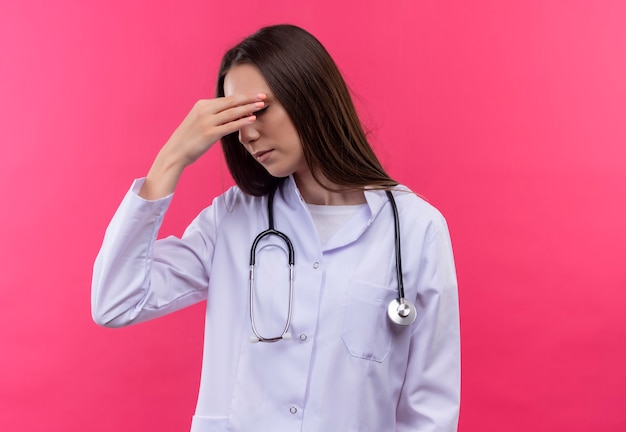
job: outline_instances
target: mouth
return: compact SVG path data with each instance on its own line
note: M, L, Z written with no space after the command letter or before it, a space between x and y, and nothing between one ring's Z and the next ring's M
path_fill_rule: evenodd
M262 163L269 158L269 156L273 150L266 150L264 151L259 151L252 154L253 157L260 163Z

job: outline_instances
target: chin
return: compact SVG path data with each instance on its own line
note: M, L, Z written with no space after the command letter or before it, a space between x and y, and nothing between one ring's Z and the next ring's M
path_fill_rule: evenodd
M282 169L276 169L268 168L266 167L267 172L272 176L278 178L282 178L290 176L293 172L293 171Z

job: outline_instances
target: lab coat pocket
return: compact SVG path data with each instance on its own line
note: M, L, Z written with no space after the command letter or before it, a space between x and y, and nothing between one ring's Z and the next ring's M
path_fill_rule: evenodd
M376 285L362 281L354 281L349 284L347 300L345 304L342 332L342 338L348 350L352 356L377 362L383 362L390 351L391 345L391 333L388 327L387 312L388 303L394 296L395 291L384 286Z
M228 417L208 417L195 415L192 420L191 431L189 432L226 432L228 423Z

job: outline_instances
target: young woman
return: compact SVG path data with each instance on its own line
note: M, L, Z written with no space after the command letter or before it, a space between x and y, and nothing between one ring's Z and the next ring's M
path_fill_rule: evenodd
M94 268L92 302L94 320L103 326L116 327L151 320L206 299L205 345L200 391L191 431L205 431L417 431L448 432L457 430L460 366L457 288L452 252L446 222L439 212L386 174L367 141L343 79L329 54L313 36L296 26L282 25L262 29L225 53L219 73L216 99L199 100L159 153L145 179L136 180L111 221ZM181 238L157 239L158 230L183 170L220 140L231 173L237 184L220 196L190 224Z

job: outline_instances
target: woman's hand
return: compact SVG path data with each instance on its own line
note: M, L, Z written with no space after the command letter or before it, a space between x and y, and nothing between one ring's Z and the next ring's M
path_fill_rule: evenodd
M216 143L223 136L235 132L256 119L253 113L263 108L266 95L262 94L254 95L238 95L198 101L158 154L139 193L144 199L157 199L168 195L173 192L184 168L194 162Z
M256 118L251 114L264 107L265 94L258 94L251 96L236 95L228 97L198 101L165 145L163 149L174 162L186 166L194 162L222 137L238 130Z

